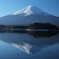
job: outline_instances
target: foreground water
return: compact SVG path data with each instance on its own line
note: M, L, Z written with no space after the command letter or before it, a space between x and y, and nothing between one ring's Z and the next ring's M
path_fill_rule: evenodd
M30 34L32 35L30 35L26 33L0 33L0 59L59 59L59 34L58 33L55 35L47 36L43 35L45 36L41 35L43 36L37 35L39 36L35 35L37 36Z

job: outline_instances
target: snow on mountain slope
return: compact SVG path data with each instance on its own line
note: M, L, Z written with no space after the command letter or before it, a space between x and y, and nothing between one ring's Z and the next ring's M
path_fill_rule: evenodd
M33 6L29 6L21 10L6 16L0 18L0 24L5 25L28 25L36 22L43 23L49 23L59 26L59 17L54 16L47 13L38 8L39 7Z
M35 6L29 6L25 8L12 14L13 15L23 14L25 16L33 14L41 15L45 14L43 15L48 15L50 14L46 13L37 7Z

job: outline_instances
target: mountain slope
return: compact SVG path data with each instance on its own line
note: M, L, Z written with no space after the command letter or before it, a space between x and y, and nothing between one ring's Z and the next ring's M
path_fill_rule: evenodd
M35 6L27 6L27 7L14 13L11 15L20 15L27 16L32 14L39 15L51 15L47 13Z
M46 22L59 26L59 17L54 16L47 13L38 8L39 7L33 6L29 6L25 8L12 14L5 16L0 18L0 24L7 25L28 25L35 22L44 23L48 23Z

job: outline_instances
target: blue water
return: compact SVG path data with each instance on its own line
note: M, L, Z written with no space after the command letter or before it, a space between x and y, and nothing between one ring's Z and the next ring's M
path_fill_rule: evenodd
M0 59L47 59L45 58L50 59L56 59L54 58L59 59L59 34L49 37L34 37L28 34L24 33L23 34L21 33L0 33Z

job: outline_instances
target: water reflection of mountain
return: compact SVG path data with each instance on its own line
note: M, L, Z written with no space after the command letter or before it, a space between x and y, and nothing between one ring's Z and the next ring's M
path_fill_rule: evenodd
M17 31L13 30L15 31L9 31L10 34L10 32L13 33L26 33L34 37L49 37L57 35L59 32L59 31L25 31L23 30Z
M29 32L27 33L35 37L49 37L54 36L58 34L58 31L34 31L36 32L32 31L34 32Z
M56 37L44 38L39 38L41 37L38 38L32 37L29 35L24 33L20 34L22 33L0 33L0 40L1 40L19 49L27 53L32 54L36 53L37 52L46 47L50 46L54 44L59 43L59 35L54 36Z

